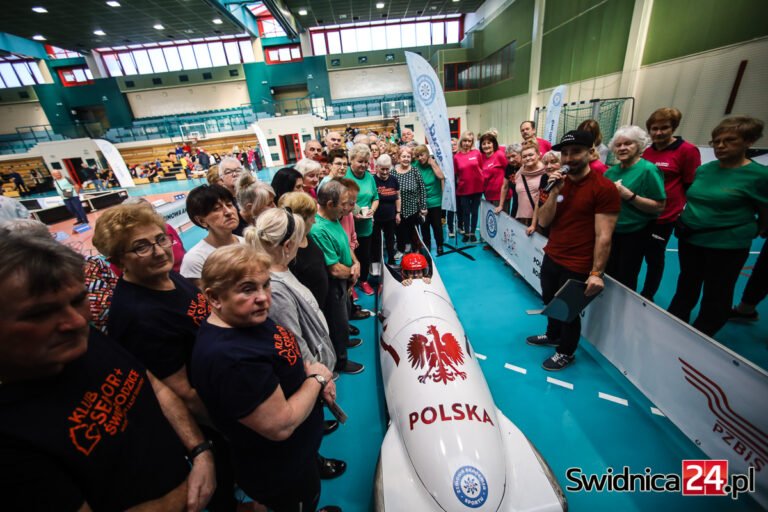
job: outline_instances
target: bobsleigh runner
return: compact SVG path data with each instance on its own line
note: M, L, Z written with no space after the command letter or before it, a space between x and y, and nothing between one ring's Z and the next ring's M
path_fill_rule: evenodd
M431 283L415 278L410 286L402 286L399 268L382 265L381 276L383 287L379 304L381 369L390 423L383 442L375 476L374 503L376 512L433 511L567 511L567 500L548 464L529 440L495 405L481 369L434 263L426 251L422 251L431 269Z

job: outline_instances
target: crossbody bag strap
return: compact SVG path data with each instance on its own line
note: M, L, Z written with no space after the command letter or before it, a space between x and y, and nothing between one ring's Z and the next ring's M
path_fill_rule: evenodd
M521 177L527 194L530 202L533 209L535 209L536 206L531 193L528 186L526 177L521 173Z

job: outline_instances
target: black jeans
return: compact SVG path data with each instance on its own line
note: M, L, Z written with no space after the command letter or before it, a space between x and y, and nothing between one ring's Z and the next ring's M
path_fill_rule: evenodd
M553 299L556 293L565 283L569 279L575 279L581 281L586 281L588 275L570 270L556 263L545 254L542 264L540 278L543 302L547 304ZM552 340L558 340L557 352L566 355L573 355L579 342L581 325L580 317L579 315L569 324L549 317L546 334Z
M289 492L276 496L261 497L259 501L270 509L276 512L314 512L318 505L320 494L320 480L318 466L314 461L307 463L302 473L298 475L295 483Z
M638 230L626 233L613 233L611 251L606 267L606 273L632 290L636 291L638 277L641 267L646 247L650 238L653 224L649 224Z
M679 240L680 273L676 292L667 311L684 321L689 322L690 314L698 301L703 289L699 314L692 326L703 333L712 336L718 332L729 318L736 281L748 256L749 249L724 249L698 246Z
M387 262L391 265L395 265L395 239L396 219L384 221L374 221L374 229L372 234L371 249L371 261L376 262L381 262L381 257L382 231L384 235L385 249L387 256Z
M430 228L433 233L438 247L442 247L444 240L443 236L442 221L441 223L442 211L440 206L436 207L428 208L426 219L425 223L421 225L421 230L422 238L428 250L431 250L431 239Z
M471 235L475 233L478 221L479 209L482 193L476 193L467 195L459 196L463 218L463 226L467 235Z
M368 278L371 259L370 250L371 252L371 244L372 236L371 235L363 237L358 236L358 246L354 252L360 264L360 272L359 283L366 282Z
M322 309L328 325L329 333L337 357L336 370L343 368L347 361L347 345L349 337L349 313L348 302L347 281L343 279L337 279L329 274L328 290L325 303Z
M452 233L454 230L454 219L458 220L458 229L464 229L463 218L463 211L461 207L461 202L459 196L456 196L456 209L455 213L452 211L447 211L447 225L449 233Z
M674 227L674 223L654 223L650 238L647 243L644 255L647 266L645 281L641 294L645 298L652 302L662 280L665 264L665 253L668 242L671 237Z
M754 306L760 303L768 294L768 243L764 243L757 261L752 270L752 274L748 281L742 297L742 302Z
M416 228L420 223L420 214L417 212L409 217L401 220L400 224L396 227L397 235L397 250L404 253L406 244L412 244L412 250L418 250L418 246L415 242Z

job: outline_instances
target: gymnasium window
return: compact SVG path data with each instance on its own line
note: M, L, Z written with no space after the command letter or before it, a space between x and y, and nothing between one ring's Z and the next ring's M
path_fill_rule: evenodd
M90 69L86 66L77 66L79 67L63 68L56 69L63 85L68 87L71 86L90 84L94 83L94 79Z
M36 61L28 57L10 53L0 57L0 88L5 88L18 87L45 83Z
M257 20L257 24L260 37L264 38L277 37L285 37L287 35L268 9L262 1L257 1L246 6Z
M83 57L80 53L60 48L50 45L45 45L46 52L48 56L52 59L61 59L74 58Z
M481 61L444 64L444 91L457 91L475 89L493 84L513 77L515 43L514 41Z
M204 38L101 48L96 49L110 76L115 77L142 74L148 74L205 68L255 62L255 58L250 38L242 35Z
M297 62L303 60L300 45L295 45L268 47L264 48L265 59L267 64L276 64L290 62Z
M379 50L458 43L463 37L463 18L461 14L428 17L408 18L398 20L343 24L310 28L310 37L314 55L328 55L366 51Z

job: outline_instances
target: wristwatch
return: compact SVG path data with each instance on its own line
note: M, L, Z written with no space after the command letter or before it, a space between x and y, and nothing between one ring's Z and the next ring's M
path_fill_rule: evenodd
M205 451L212 449L214 443L210 440L206 440L194 447L186 456L188 462L192 463L195 457L196 457Z
M322 375L318 374L314 374L307 376L307 379L311 378L315 378L321 385L322 388L324 388L327 382L325 378Z
M592 271L589 274L590 276L594 276L598 277L602 279L604 276L604 272Z

